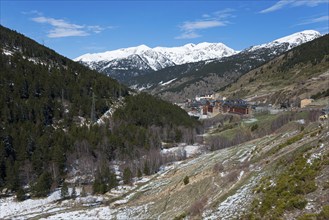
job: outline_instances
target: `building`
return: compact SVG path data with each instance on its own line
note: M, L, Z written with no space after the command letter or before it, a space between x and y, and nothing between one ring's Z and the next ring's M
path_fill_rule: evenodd
M312 103L313 99L302 99L300 103L300 107L303 108Z
M224 102L222 105L222 109L223 113L231 113L245 115L250 115L252 112L251 104L250 106L246 101L239 99L235 100L231 100L225 101Z

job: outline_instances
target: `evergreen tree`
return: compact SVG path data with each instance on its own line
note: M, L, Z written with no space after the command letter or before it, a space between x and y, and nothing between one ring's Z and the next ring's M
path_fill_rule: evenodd
M22 201L26 199L25 192L25 190L21 187L20 186L16 193L16 197L17 201Z
M50 189L52 181L51 176L47 171L44 171L39 177L37 180L37 181L33 187L33 192L34 196L39 197L45 197L50 193Z
M68 183L64 182L62 187L61 190L61 198L63 199L67 199L69 197L69 193L67 184Z
M150 175L150 169L147 161L145 161L144 166L144 170L143 171L145 175Z
M77 187L73 186L71 194L71 198L75 199L77 196L76 188Z
M130 184L132 180L132 173L130 169L128 168L130 167L126 167L123 172L123 180L124 184Z
M140 178L142 177L142 173L140 169L138 169L137 172L137 177Z
M189 184L189 177L187 176L185 176L183 180L184 184L185 185Z
M109 175L109 182L108 186L109 190L116 187L117 185L118 187L118 182L116 176L113 172L110 172Z

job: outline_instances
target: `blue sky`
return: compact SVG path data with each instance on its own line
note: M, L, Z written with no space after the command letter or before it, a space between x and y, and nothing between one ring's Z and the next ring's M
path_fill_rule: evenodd
M189 43L212 42L221 42L236 50L240 50L253 45L264 43L300 31L314 29L323 34L328 33L329 19L329 0L284 0L224 1L216 0L208 1L204 0L182 1L169 0L165 1L110 1L77 1L56 1L0 0L0 17L1 25L17 31L53 49L59 53L70 58L74 58L83 54L99 52L144 44L150 47L163 46L167 47L180 46Z

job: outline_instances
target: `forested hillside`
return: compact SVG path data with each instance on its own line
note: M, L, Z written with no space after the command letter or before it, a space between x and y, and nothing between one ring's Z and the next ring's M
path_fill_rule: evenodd
M24 36L1 26L0 31L0 90L1 94L0 101L1 125L0 140L0 188L6 188L18 193L24 198L23 186L28 186L33 196L45 196L55 187L59 186L71 171L82 173L90 173L91 177L85 184L89 184L96 178L94 192L104 192L115 185L115 179L109 165L111 161L118 159L138 159L154 149L159 151L161 140L173 142L186 138L185 131L195 132L195 123L178 107L143 94L134 96L130 96L127 88L109 77L102 75L68 59ZM120 102L120 110L104 124L95 123L107 110L116 108ZM158 164L149 165L144 173L156 171ZM148 165L146 160L137 167L143 169ZM163 129L172 130L176 133L162 133ZM157 130L162 134L156 136L152 131ZM138 175L135 169L131 175ZM157 118L153 118L151 114L156 114ZM127 98L127 105L123 102Z

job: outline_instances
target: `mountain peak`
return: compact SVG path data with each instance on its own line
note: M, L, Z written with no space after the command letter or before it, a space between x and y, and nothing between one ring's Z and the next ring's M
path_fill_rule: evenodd
M134 48L140 51L150 50L151 48L144 44L142 44L136 47L131 47Z
M321 36L321 35L318 31L312 30L306 30L304 31L299 32L280 38L275 40L272 42L283 43L297 43L297 41L303 41L302 43L309 41Z
M292 49L292 48L302 44L313 40L321 36L321 35L318 31L312 30L305 30L303 31L294 33L290 35L280 38L277 39L271 42L255 46L250 47L252 48L247 49L247 51L252 51L257 50L263 48L271 48L277 46L284 45L282 44L287 44L287 46L286 50Z
M177 47L159 47L151 48L143 44L135 47L124 48L111 51L107 51L102 53L86 54L76 58L73 60L82 62L92 66L91 64L98 62L105 62L118 61L124 59L130 59L132 55L138 55L151 69L156 70L169 66L182 64L186 63L202 61L212 59L219 59L223 57L232 55L236 53L234 50L221 43L212 43L205 42L197 44L190 43L183 46Z
M189 44L186 44L182 47L191 48L192 48L196 46L196 45L192 43L187 43Z

